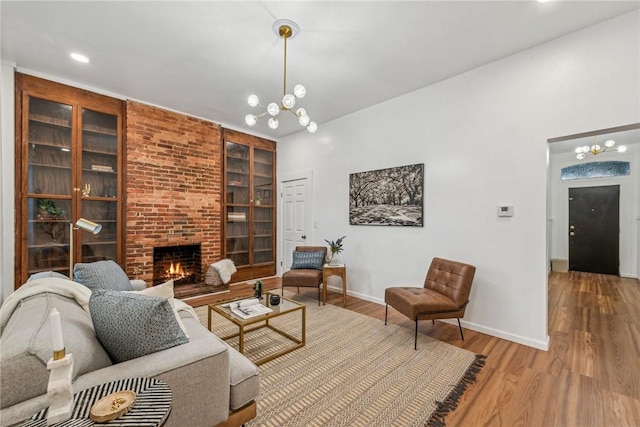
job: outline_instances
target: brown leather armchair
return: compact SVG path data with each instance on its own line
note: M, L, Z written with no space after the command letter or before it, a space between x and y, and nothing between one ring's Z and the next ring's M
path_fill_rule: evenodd
M387 323L388 305L415 321L415 342L414 346L417 350L417 342L418 320L432 319L433 323L437 319L457 318L461 337L464 341L460 320L464 315L476 269L476 267L465 263L438 258L433 258L425 279L423 288L413 287L393 287L385 289L385 326Z
M318 304L320 305L321 296L320 287L323 281L323 273L322 269L292 269L282 274L282 295L285 287L297 287L299 292L299 287L318 287ZM323 263L326 258L327 248L324 246L298 246L294 249L301 252L308 251L319 251L323 252Z

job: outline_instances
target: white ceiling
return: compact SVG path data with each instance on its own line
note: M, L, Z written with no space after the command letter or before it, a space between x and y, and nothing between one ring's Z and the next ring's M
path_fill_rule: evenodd
M382 1L208 2L128 2L4 1L0 3L2 60L15 63L20 70L46 75L104 92L142 101L208 119L229 127L276 139L301 129L293 116L282 118L278 131L269 130L263 118L253 129L244 124L244 116L257 110L247 106L246 99L250 93L256 93L264 104L282 98L283 44L271 29L274 20L283 18L295 20L302 32L288 44L288 87L300 82L307 87L307 96L299 103L321 127L323 123L478 67L498 59L640 7L640 1L571 1L540 3L533 1L432 1L386 2ZM68 57L72 50L90 56L90 64L79 64Z

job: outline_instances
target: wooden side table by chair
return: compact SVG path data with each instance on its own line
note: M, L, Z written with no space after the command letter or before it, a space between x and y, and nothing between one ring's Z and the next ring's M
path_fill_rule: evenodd
M346 291L347 287L346 264L341 264L335 265L325 264L323 267L323 297L322 295L323 305L326 305L327 287L328 277L333 276L338 276L341 278L342 282L343 306L346 306L346 302L347 296Z

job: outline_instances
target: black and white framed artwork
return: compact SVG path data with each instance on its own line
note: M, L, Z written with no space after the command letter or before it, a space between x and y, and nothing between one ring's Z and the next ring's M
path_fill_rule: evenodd
M354 173L350 174L349 186L349 224L354 225L423 226L424 163L404 166Z

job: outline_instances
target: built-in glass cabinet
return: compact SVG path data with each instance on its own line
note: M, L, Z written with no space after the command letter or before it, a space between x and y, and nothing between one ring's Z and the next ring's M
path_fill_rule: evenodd
M110 259L120 263L123 251L122 202L122 101L56 83L17 73L16 86L18 90L16 128L16 153L21 167L16 168L16 183L20 196L18 223L16 288L25 282L31 274L52 270L69 276L70 260L70 239L74 239L74 263ZM84 218L102 225L101 233L95 234L73 229L69 226L80 218Z
M234 278L241 280L267 276L275 274L275 232L276 228L275 181L275 142L224 129L225 158L224 209L225 214L224 241L225 256L233 261L239 271Z

